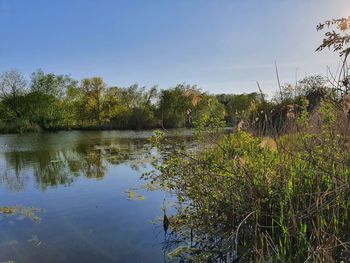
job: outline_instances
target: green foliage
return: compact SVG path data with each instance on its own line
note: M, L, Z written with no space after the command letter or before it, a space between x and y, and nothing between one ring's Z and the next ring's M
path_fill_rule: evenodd
M42 130L40 126L36 124L34 124L25 119L21 118L19 119L15 119L15 120L8 123L6 122L0 122L0 132L3 133L16 133L35 132L39 132Z
M45 74L42 70L32 73L31 80L30 92L26 94L24 105L26 109L25 114L25 118L31 122L40 125L42 128L47 129L61 125L68 120L72 120L71 111L68 109L72 110L68 102L66 105L67 99L72 91L76 86L77 82L66 75L56 75L52 73Z
M20 71L14 70L4 71L0 76L0 97L3 110L5 114L4 119L7 121L22 117L22 115L24 112L24 108L22 107L27 83Z
M249 112L249 129L256 134L274 136L292 132L295 128L294 123L304 107L305 101L307 101L307 105L305 109L308 113L312 113L319 107L322 100L327 100L334 101L334 94L332 90L326 82L326 80L321 76L316 75L316 76L307 77L301 80L294 86L290 84L282 86L280 91L273 97L271 101L256 101L252 105Z
M253 130L260 131L264 134L271 134L272 129L282 134L286 130L288 107L292 105L300 105L300 96L305 96L310 102L309 111L313 110L326 95L329 90L325 84L323 78L318 76L310 77L299 82L297 87L287 86L282 90L286 98L281 101L276 100L270 102L262 100L261 95L255 93L235 95L229 94L211 95L203 92L195 86L182 84L170 89L160 90L155 87L148 89L134 85L126 88L118 87L108 87L101 77L85 78L79 83L67 75L58 75L40 70L32 74L29 89L27 89L26 82L20 72L12 70L2 73L0 80L0 116L2 132L19 132L41 130L70 129L135 129L162 128L197 127L203 129L210 127L216 120L218 126L236 126L243 121ZM266 116L271 119L271 123L266 123Z
M158 172L149 174L147 178L175 194L181 204L176 214L169 218L172 235L168 242L178 244L178 249L168 251L173 260L178 259L194 262L232 261L279 262L334 262L347 261L349 257L349 236L347 235L350 209L350 191L348 187L350 180L349 140L337 127L343 120L343 116L333 104L323 102L319 110L318 133L313 132L305 122L309 119L306 100L302 100L303 109L298 122L300 132L293 135L286 135L279 138L276 147L266 143L267 139L255 137L248 133L239 130L235 133L227 135L220 134L214 143L201 144L197 151L176 148L165 160L157 165ZM157 145L162 145L163 136L152 139Z
M161 91L160 100L159 114L162 122L162 126L166 128L188 127L192 127L199 121L204 118L219 118L223 120L225 115L225 110L224 105L221 104L216 97L202 92L196 86L182 85L177 85L174 89L164 90Z
M189 122L189 112L192 107L191 101L191 97L185 95L186 90L188 90L193 87L182 85L177 85L174 89L166 90L161 90L160 103L160 115L163 127L174 128L188 126Z
M241 120L246 120L248 116L252 106L260 100L260 96L256 93L251 93L247 94L241 94L237 95L229 94L222 94L216 95L217 98L220 103L224 105L226 113L226 114L225 118L228 124L232 126L237 124Z
M61 98L65 96L69 88L76 85L76 81L72 80L68 75L56 75L52 73L45 74L40 68L37 72L32 73L31 80L31 91L35 93L39 93L43 94L57 98Z
M209 120L213 120L215 119L219 121L219 122L224 121L226 112L225 111L225 107L219 102L215 96L207 95L208 94L203 94L201 99L199 103L193 108L191 115L192 124L196 125L197 124L205 119ZM205 126L209 126L208 122Z
M80 112L81 110L81 118L86 121L90 124L96 124L101 125L102 101L106 87L105 83L104 83L102 78L98 77L94 77L90 79L86 78L82 80L80 88L82 92L82 102Z

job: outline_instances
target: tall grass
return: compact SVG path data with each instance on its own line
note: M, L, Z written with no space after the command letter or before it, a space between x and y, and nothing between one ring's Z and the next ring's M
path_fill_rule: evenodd
M350 157L349 122L344 113L331 103L323 102L319 108L311 115L303 108L294 122L290 133L267 140L240 130L228 135L218 135L216 140L202 145L196 152L183 150L178 147L168 156L164 162L157 165L158 173L148 175L148 179L153 180L168 190L176 194L180 202L177 213L169 218L170 227L165 244L170 259L197 262L350 262ZM162 146L162 138L158 137L154 141L158 146Z
M9 133L17 133L34 132L38 132L42 131L42 129L39 125L35 124L32 123L27 120L21 119L17 119L17 120L10 122L1 122L0 120L0 133L4 134Z

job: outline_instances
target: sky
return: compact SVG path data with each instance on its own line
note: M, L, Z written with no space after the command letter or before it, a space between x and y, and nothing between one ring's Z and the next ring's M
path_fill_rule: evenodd
M0 0L0 72L11 69L19 69L28 79L31 73L40 68L47 72L70 75L78 80L86 77L101 76L109 86L128 86L136 83L142 86L150 87L156 85L163 89L183 83L196 85L203 90L212 93L240 93L257 91L257 80L266 94L278 89L274 65L276 60L282 83L294 83L296 79L316 74L326 74L326 66L335 71L340 59L330 51L314 52L323 39L323 32L316 32L316 25L321 21L350 15L350 0L49 0Z

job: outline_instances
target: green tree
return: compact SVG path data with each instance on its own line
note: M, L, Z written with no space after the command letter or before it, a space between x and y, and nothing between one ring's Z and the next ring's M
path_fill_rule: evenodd
M63 114L64 118L63 122L69 127L70 126L74 126L80 123L80 111L82 103L82 93L81 89L77 86L77 81L73 81L72 84L67 87L66 93L63 99Z
M39 69L39 70L33 73L32 72L31 81L31 91L34 92L39 92L48 96L52 96L56 98L62 99L65 95L67 91L68 87L70 87L75 82L67 75L57 75L53 73L51 73L45 74L43 70Z
M45 74L42 70L33 73L31 79L30 93L26 97L27 113L26 115L28 119L44 128L50 128L62 124L66 118L65 114L69 112L66 111L65 98L66 98L68 89L75 85L77 83L67 75L56 75L52 73Z
M161 121L163 126L167 128L172 128L183 127L189 124L189 114L192 107L193 109L192 98L193 96L188 93L186 94L188 91L195 88L188 85L179 85L175 87L176 88L161 91L160 100L160 109L159 107Z
M157 123L156 115L158 92L156 87L152 87L149 91L144 87L139 88L137 84L126 88L113 87L107 90L104 100L104 115L111 121L111 125L120 128L130 128L137 129L155 127Z
M149 128L153 127L157 125L156 116L156 101L158 92L156 87L152 87L151 89L147 91L143 88L139 89L139 92L137 98L137 105L134 105L129 121L129 127L136 129Z
M13 120L22 117L24 111L23 106L24 96L26 92L26 87L27 83L21 72L17 70L10 70L3 72L0 76L0 97L3 108L5 114L4 118L8 120Z
M323 76L318 75L307 77L298 82L299 96L305 96L309 103L309 107L308 109L310 113L314 108L320 104L322 100L326 99L328 97L329 99L332 94L331 89L327 83L326 79Z
M259 94L254 92L255 93L243 94L222 94L216 95L216 97L220 103L224 105L226 113L225 119L228 125L234 125L238 123L241 119L246 119L248 116L251 108L253 104L260 100L260 96Z
M82 118L87 120L91 123L101 125L102 103L103 97L106 89L106 85L101 77L94 77L92 78L86 78L81 81L81 88L83 96L82 101L82 106L81 104L82 110Z

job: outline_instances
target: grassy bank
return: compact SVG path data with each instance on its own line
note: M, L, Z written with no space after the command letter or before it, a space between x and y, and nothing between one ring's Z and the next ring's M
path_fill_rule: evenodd
M40 125L30 123L30 122L23 120L18 120L8 123L0 122L0 134L18 133L35 132L40 132L44 130L39 126Z
M347 262L350 258L350 236L348 235L350 218L350 151L349 122L344 113L333 104L324 102L321 107L310 116L304 109L293 124L293 132L268 140L254 136L244 130L226 136L216 132L209 137L203 134L198 137L200 145L199 151L183 150L175 144L172 152L163 163L158 163L156 173L144 176L176 195L180 201L176 214L167 218L170 222L164 245L170 259L197 262ZM164 137L154 137L155 144L162 148Z

